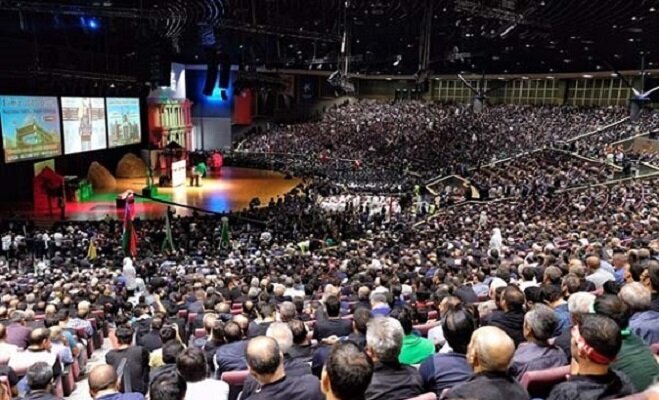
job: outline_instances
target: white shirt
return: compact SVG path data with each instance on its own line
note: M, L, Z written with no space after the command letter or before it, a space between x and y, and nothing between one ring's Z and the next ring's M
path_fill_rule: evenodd
M207 379L203 381L191 383L187 383L186 399L203 400L227 400L229 395L229 385L224 381L212 379Z
M12 241L11 235L7 235L2 237L2 250L5 251L9 251L11 245L11 241Z
M615 281L615 276L609 272L605 271L601 267L591 275L586 276L586 280L592 282L598 290L603 288L604 283L608 281Z
M126 281L126 287L128 290L132 290L136 289L137 285L136 279L137 279L136 275L136 271L132 264L132 261L128 262L125 262L122 273Z
M524 281L520 282L520 290L524 291L526 288L531 287L535 287L539 286L535 279L535 277L533 280L529 281Z
M53 236L55 243L55 244L57 247L61 247L63 239L63 234L59 232L56 232Z
M18 346L12 344L6 343L0 343L0 359L7 361L16 353L18 352Z
M292 299L296 297L300 297L304 298L305 296L305 292L302 290L298 290L293 287L294 288L287 288L284 293L284 296L290 296L291 300Z

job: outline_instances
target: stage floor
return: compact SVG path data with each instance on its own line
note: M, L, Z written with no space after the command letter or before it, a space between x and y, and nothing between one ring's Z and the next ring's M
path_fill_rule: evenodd
M195 207L209 211L217 212L240 211L247 207L253 198L258 197L262 204L267 204L270 199L286 194L301 182L299 178L287 179L281 174L277 172L243 168L223 167L220 173L206 177L203 181L201 187L189 187L189 178L185 186L174 188L158 188L157 198L176 203ZM145 185L145 178L135 179L117 179L117 186L115 190L108 192L95 193L90 200L83 202L67 202L67 220L99 220L104 218L108 215L112 218L123 219L123 211L117 211L115 201L117 194L130 189L139 195ZM163 217L168 205L146 199L136 198L135 211L138 218L158 218ZM173 207L178 215L191 215L193 211L183 207Z

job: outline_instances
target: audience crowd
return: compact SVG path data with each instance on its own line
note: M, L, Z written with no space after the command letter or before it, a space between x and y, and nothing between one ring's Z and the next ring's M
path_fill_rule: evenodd
M458 108L417 103L389 104L363 102L331 110L320 122L286 127L248 141L244 147L253 152L291 152L305 155L295 161L275 165L291 172L338 158L349 159L345 177L365 171L364 182L378 182L378 176L396 195L358 193L359 184L316 169L292 193L229 216L230 239L223 234L224 221L216 216L169 217L174 247L167 246L165 219L133 221L140 240L136 255L122 251L122 224L116 220L60 222L48 230L18 219L4 221L0 227L0 372L6 384L0 385L0 400L13 397L47 400L60 398L69 375L88 380L90 397L96 400L212 400L259 399L404 400L425 394L431 398L462 399L615 399L636 393L648 399L657 397L659 323L659 180L632 180L606 186L611 167L582 160L562 151L544 150L487 167L489 161L544 147L621 119L623 110L497 106L474 118ZM493 202L450 201L469 198L468 190L439 185L441 194L433 200L423 194L414 178L402 184L398 174L423 177L460 168ZM241 160L247 165L269 168L282 161L249 155ZM104 362L91 368L88 357L101 348ZM377 166L401 165L391 176L378 173Z
M559 190L563 190L567 188L602 183L612 178L614 174L613 168L604 163L597 163L555 150L540 150L540 151L518 157L506 162L488 166L472 171L470 178L472 184L482 193L481 198L488 198L540 196L550 196Z
M301 167L295 171L305 173L335 170L336 163L356 160L359 165L332 177L351 182L354 178L350 172L354 169L376 170L368 174L371 182L387 182L386 178L378 179L378 170L409 177L411 172L426 178L453 173L462 174L467 168L553 145L599 129L623 119L625 115L624 107L612 107L595 109L568 107L501 105L488 107L478 115L468 114L465 108L412 101L389 104L366 100L359 102L332 108L317 122L281 126L268 132L250 137L243 144L241 150L250 153L258 153L281 159L283 155L307 161L297 163Z

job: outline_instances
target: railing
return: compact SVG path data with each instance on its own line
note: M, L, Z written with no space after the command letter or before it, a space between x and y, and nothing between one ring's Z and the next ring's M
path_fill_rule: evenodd
M312 155L300 153L292 153L270 152L255 152L243 150L233 150L232 153L234 154L263 156L266 157L273 157L271 156L279 157L298 158L311 159L315 157ZM330 158L325 159L330 161L351 162L353 163L357 160L354 159L340 158Z
M648 136L655 130L651 130L649 131L643 132L625 139L622 139L617 141L610 144L611 146L615 146L641 137Z
M586 133L564 141L563 142L567 143L571 143L581 139L584 138L597 134L623 123L629 120L630 118L631 117L626 117L618 121L612 123L603 127L599 128L594 131L588 132Z
M566 143L570 143L583 138L597 134L623 123L629 120L629 116L599 128L593 131L588 132L570 139L559 142ZM545 145L537 149L527 151L511 156L496 160L482 166L478 167L472 167L468 168L469 171L473 171L477 168L489 167L505 162L546 149L549 147ZM438 176L430 179L426 184L427 185L438 179L440 179L444 176Z
M445 212L457 207L460 207L473 204L487 204L513 200L520 198L518 197L507 197L503 198L495 199L483 201L466 201L454 204L443 208L432 215L427 217L427 218L414 224L413 227L418 227L428 223L435 218L441 213L445 213Z
M552 148L549 150L560 152L569 155L573 157L578 158L591 163L600 164L608 166L618 171L622 171L623 168L614 164L612 164L602 160L586 157L577 153L575 153L565 150L557 148Z
M616 179L610 180L605 182L593 184L577 186L563 189L556 191L556 193L563 193L581 190L594 187L601 187L613 185L630 181L638 180L639 181L659 177L659 171L656 172L639 176L634 176Z
M469 180L459 175L453 174L442 177L436 178L435 178L431 181L427 182L426 185L427 187L433 185L434 185L442 181L447 180L451 178L454 178L462 181L465 183L470 184Z
M147 199L153 202L164 204L170 206L179 207L202 213L210 214L222 217L227 217L231 220L234 220L252 223L266 225L266 222L254 219L244 217L237 215L233 213L221 212L205 209L194 206L184 204L166 200L160 198L143 196L143 195L137 193L133 193L133 196L137 198Z

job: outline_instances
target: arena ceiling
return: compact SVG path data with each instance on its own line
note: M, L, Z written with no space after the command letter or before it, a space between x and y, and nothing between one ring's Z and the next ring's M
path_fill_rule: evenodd
M140 80L147 74L155 56L168 60L204 63L209 47L229 55L232 63L257 67L307 69L331 72L336 69L344 29L349 29L350 72L364 74L412 74L419 70L419 56L423 41L422 26L426 16L430 16L428 70L435 74L470 73L552 73L639 69L642 53L646 54L646 68L659 68L659 0L284 0L66 0L60 1L0 0L0 77L26 72L39 74L49 71L80 71L90 74L111 74L115 79Z

